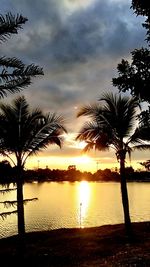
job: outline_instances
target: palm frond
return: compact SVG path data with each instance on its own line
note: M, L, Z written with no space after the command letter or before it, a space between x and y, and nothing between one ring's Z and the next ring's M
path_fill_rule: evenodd
M87 143L83 150L84 153L91 151L90 150L95 148L95 142L90 141L92 142L88 141L86 141Z
M146 150L150 149L150 144L141 144L139 145L133 146L132 149L137 150Z
M23 202L24 205L28 204L29 202L36 201L39 199L37 198L31 198L29 199L24 199Z
M48 128L53 128L53 130L58 129L56 130L60 129L60 133L61 131L63 134L63 132L67 133L67 129L64 126L65 121L63 117L64 116L58 115L55 113L47 113L49 114L45 114L44 119L45 124L47 124Z
M136 128L134 132L129 139L129 141L127 142L133 143L135 143L133 144L140 142L138 143L145 142L149 142L150 140L150 136L149 131L150 133L150 128L148 127L144 127L146 126L138 125L140 126Z
M137 108L139 107L139 103L137 99L135 98L123 97L120 95L110 93L106 93L98 100L104 102L104 109L103 113L104 113L107 120L113 129L116 129L116 133L118 137L123 138L128 137L131 131L134 127L136 120L136 116Z
M97 150L106 150L112 142L112 134L113 134L109 127L108 128L106 123L105 126L102 122L102 124L99 124L95 121L91 121L93 122L88 122L84 124L84 125L81 129L79 134L77 135L76 140L84 141L88 144L87 145L84 150L84 151L88 151L90 148L94 148Z
M107 111L112 112L112 114L116 114L116 107L117 99L115 94L114 96L114 94L110 92L111 93L105 93L97 100L101 101L99 102L104 101L104 104L105 110L109 110Z
M17 205L17 201L2 201L4 202L0 202L0 204L3 204L5 208L16 207Z
M26 87L28 87L31 83L31 79L28 77L24 77L16 79L15 79L5 83L6 84L0 85L0 98L3 98L8 95L8 91L10 93L15 93L19 92Z
M39 75L44 75L43 70L44 69L40 67L33 64L31 64L27 66L23 69L15 70L13 73L13 75L21 76L21 77L23 76L28 77L33 76L31 77Z
M7 188L9 189L4 189L2 190L1 188L0 193L4 194L9 193L16 190L16 188L10 188L12 189Z
M91 139L95 139L95 137L99 131L99 128L96 122L94 121L90 121L92 122L86 122L81 129L79 134L77 135L76 140L83 141L89 140Z
M22 16L21 14L14 15L13 16L11 12L10 12L5 15L0 14L0 41L3 42L10 38L11 34L16 34L18 33L18 29L20 29L22 28L22 24L26 24L25 23L28 19Z
M80 108L79 112L77 113L77 117L84 116L90 116L94 117L97 116L102 113L101 107L97 104L92 104L94 105L86 105Z
M18 69L23 69L25 66L22 61L14 57L10 58L8 58L4 56L2 57L0 57L0 66L2 66L8 68L8 67Z
M11 58L1 57L0 60L0 66L4 67L3 68L0 75L0 80L2 84L3 81L6 82L13 80L17 78L17 79L22 78L33 77L37 75L43 75L43 69L40 67L36 65L32 64L26 66L26 65L22 63L22 61L16 58ZM13 69L10 69L11 68Z
M0 60L0 66L2 66L2 69L0 75L0 97L8 96L7 95L8 92L12 93L17 92L18 92L22 89L30 85L31 83L31 78L36 76L39 75L44 75L43 70L42 68L33 64L27 65L27 66L23 64L21 60L19 60L16 58L11 58L1 57Z
M0 202L0 204L3 204L5 208L16 207L18 205L18 201L14 200L16 201L6 201ZM30 202L33 201L35 201L39 199L37 198L33 198L29 199L24 199L23 202L24 206L25 205Z
M4 220L6 218L8 218L6 217L13 214L17 214L18 212L18 210L15 210L13 211L0 213L0 217Z

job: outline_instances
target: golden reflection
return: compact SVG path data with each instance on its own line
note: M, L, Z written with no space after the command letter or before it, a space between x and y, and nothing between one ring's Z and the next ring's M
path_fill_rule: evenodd
M87 181L83 181L79 183L78 190L78 197L79 213L79 221L80 227L84 227L84 221L86 217L90 198L90 185Z

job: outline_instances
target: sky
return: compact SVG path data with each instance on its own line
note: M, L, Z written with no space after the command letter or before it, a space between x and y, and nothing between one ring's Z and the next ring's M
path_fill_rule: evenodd
M122 58L130 60L130 52L135 49L146 45L144 41L145 37L145 31L142 26L143 18L137 17L130 8L131 4L131 0L33 0L0 0L1 15L11 11L14 15L18 13L28 18L28 20L18 34L13 36L6 42L1 44L1 54L10 57L16 57L22 60L25 64L29 64L33 63L43 68L44 76L34 78L30 87L23 90L19 95L24 95L29 103L33 107L39 107L45 112L54 112L63 115L68 133L65 137L64 143L61 150L55 145L50 146L35 157L29 159L26 166L28 168L45 168L46 166L52 169L60 168L65 170L70 165L76 165L77 169L95 172L98 168L102 169L119 167L113 151L104 152L92 151L84 156L82 152L83 144L75 142L75 137L80 129L86 118L76 118L77 112L82 105L96 102L100 95L107 91L119 92L112 85L112 78L117 75L116 67ZM135 168L141 168L140 162L149 159L149 152L132 153L131 165ZM5 102L10 102L19 94L13 94L4 99ZM131 163L127 161L127 167Z

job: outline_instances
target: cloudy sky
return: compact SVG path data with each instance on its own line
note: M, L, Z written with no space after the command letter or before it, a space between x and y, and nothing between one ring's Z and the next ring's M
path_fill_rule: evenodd
M0 0L1 13L4 14L11 11L14 14L20 13L24 16L28 18L28 21L19 32L19 34L11 37L6 43L1 44L1 55L14 56L21 59L27 64L34 63L42 67L45 75L34 79L32 85L21 92L33 107L39 106L44 112L54 111L64 116L66 120L66 126L68 130L68 134L61 150L55 146L51 146L37 157L29 160L27 167L38 167L61 168L65 169L71 164L76 164L79 169L95 171L97 167L103 169L107 167L111 167L118 166L113 152L92 152L86 156L82 156L80 144L75 143L74 138L84 120L76 118L78 108L83 104L96 102L101 93L108 91L117 92L112 86L112 79L116 74L116 67L122 58L130 59L130 52L135 48L139 48L144 45L145 32L141 24L142 18L137 18L130 8L131 0L33 0ZM137 167L141 168L137 162L148 159L150 153L146 152L141 154L135 153L132 157L133 164L137 163ZM17 95L10 95L5 101L11 101Z

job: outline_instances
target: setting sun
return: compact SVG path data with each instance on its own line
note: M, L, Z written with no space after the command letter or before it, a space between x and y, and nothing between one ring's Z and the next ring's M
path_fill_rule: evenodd
M74 158L75 163L78 164L87 164L91 163L92 159L88 156L86 155L82 155L84 156L81 156Z
M84 149L86 145L86 142L84 141L80 142L79 141L76 145L76 147L80 149Z

